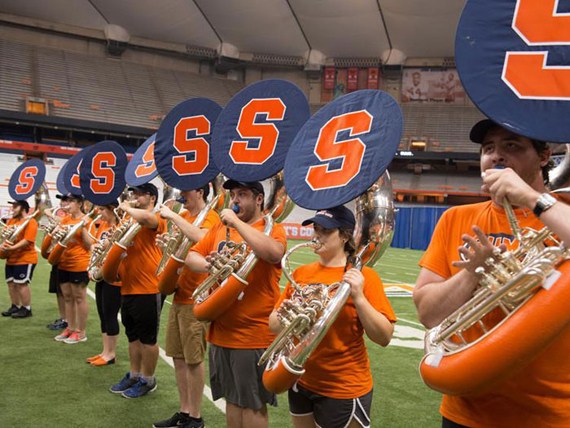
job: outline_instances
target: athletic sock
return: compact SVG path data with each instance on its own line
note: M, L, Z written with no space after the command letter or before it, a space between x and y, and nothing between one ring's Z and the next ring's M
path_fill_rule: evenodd
M29 306L24 306L27 310L31 310L31 305Z
M155 382L156 384L155 377L154 375L149 377L143 376L141 376L147 383L150 386L154 386Z
M141 373L135 373L131 372L130 374L132 379L137 379L137 380L142 377Z

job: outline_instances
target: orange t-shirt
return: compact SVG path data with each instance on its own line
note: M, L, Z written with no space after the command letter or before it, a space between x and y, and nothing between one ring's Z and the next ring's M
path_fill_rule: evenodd
M127 255L122 261L119 268L119 275L122 283L121 292L122 295L148 294L155 294L159 293L156 271L162 256L161 250L156 246L156 235L161 234L166 232L166 220L161 218L159 214L155 213L158 220L158 226L155 230L143 226L133 240L127 251Z
M269 329L268 319L280 294L279 282L281 274L281 264L271 264L259 258L257 264L247 277L248 285L241 300L237 300L221 317L211 323L207 335L207 340L211 343L218 346L237 349L249 349L266 348L274 340L275 336ZM219 251L226 238L226 227L220 222L213 227L192 249L205 257L213 251ZM280 224L275 224L270 236L286 248L286 234L284 229ZM241 242L242 238L235 229L230 228L230 239L235 242ZM251 226L260 231L264 230L265 224L264 220L260 220Z
M185 305L193 304L195 302L191 297L194 291L197 287L208 275L207 273L197 273L190 270L185 266L177 282L177 288L173 299L173 303ZM214 210L210 210L200 227L202 229L206 229L210 230L216 224L220 222L219 216ZM184 211L180 216L192 224L197 216L191 216L188 211Z
M15 244L24 239L28 241L28 245L16 251L8 253L6 264L11 265L38 264L38 255L35 246L35 242L38 230L38 225L35 219L32 218L24 229L17 237ZM25 220L24 218L20 219L14 219L12 218L7 221L7 226L16 226L22 224Z
M108 240L111 236L111 230L114 226L102 220L98 223L96 231L93 231L93 227L96 225L93 222L90 231L92 235L96 237L99 242ZM121 281L110 283L110 285L121 286Z
M302 386L309 390L325 396L337 399L350 399L359 397L371 391L373 386L373 380L370 368L370 363L364 339L364 329L358 317L356 308L350 296L346 303L320 343L310 356L305 365L305 373L299 381ZM364 284L363 291L366 298L374 308L392 322L396 322L396 316L384 292L384 288L380 278L374 270L365 266L362 270L364 278ZM326 267L317 262L298 267L293 274L294 281L300 284L323 284L330 285L341 280L345 270L344 267ZM284 300L291 298L294 291L293 287L288 283L275 308L279 307Z
M89 250L83 245L82 230L80 229L69 242L67 247L63 253L58 264L58 269L73 272L83 272L87 270L89 264L90 256ZM78 218L74 218L67 214L59 225L74 225L80 222L82 217ZM91 220L87 225L88 229L91 225Z
M444 395L440 411L443 416L462 425L477 427L515 427L519 426L562 427L570 427L570 329L567 329L548 347L528 365L505 381L498 384L491 392L474 396L450 396ZM459 269L451 266L451 262L460 259L457 249L463 242L460 235L467 233L473 236L472 225L478 225L495 246L505 244L509 250L518 248L518 242L513 237L504 211L489 202L451 208L445 212L436 227L429 247L419 263L423 267L432 271L446 279L457 273ZM529 210L517 209L515 213L521 227L528 227L538 230L544 226ZM498 312L489 314L489 317L498 317Z

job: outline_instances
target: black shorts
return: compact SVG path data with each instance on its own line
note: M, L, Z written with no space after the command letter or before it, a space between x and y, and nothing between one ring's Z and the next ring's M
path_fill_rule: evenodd
M210 385L214 400L224 397L227 402L245 408L260 410L266 403L277 407L277 397L265 389L262 378L266 363L261 367L257 364L265 349L231 349L210 344L209 357Z
M442 428L470 428L468 427L452 421L442 416Z
M58 279L60 284L65 283L71 283L75 285L80 285L78 284L87 285L89 282L89 277L87 271L74 272L58 269Z
M28 284L32 279L34 270L36 265L34 264L12 265L5 264L5 270L6 282L13 282L16 284Z
M352 399L337 399L324 396L310 391L297 384L292 388L288 392L290 415L299 416L313 415L315 422L319 427L334 428L340 428L348 426L353 418L363 427L370 427L370 414L372 399L372 390L368 393L360 397Z
M62 295L62 293L58 278L58 274L59 268L58 270L57 266L52 266L50 273L49 284L49 293L58 294L58 295Z
M124 295L122 297L121 315L126 334L129 342L139 341L144 344L153 345L157 343L157 339L159 327L160 316L162 305L162 295L158 293L156 294Z

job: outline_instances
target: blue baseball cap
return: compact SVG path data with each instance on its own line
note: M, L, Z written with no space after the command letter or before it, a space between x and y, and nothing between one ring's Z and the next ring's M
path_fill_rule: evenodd
M142 194L147 194L153 196L155 196L158 200L158 191L157 187L153 184L149 182L136 186L132 186L128 188L128 191L136 191L141 193Z
M348 208L342 205L333 208L322 210L316 212L315 216L302 222L303 227L304 226L315 223L326 229L344 228L349 229L354 229L356 223L354 214Z
M228 190L231 190L237 187L242 187L253 190L260 194L265 195L263 185L259 181L249 182L240 181L231 179L224 182L223 187Z

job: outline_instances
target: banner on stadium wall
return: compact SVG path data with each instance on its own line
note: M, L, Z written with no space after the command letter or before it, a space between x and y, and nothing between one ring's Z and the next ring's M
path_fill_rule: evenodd
M457 70L439 70L435 71L416 68L409 68L404 70L402 81L402 91L401 98L402 102L441 102L455 104L464 104L466 96L458 76Z
M347 77L347 90L351 91L353 90L357 90L358 88L358 79L359 69L357 68L348 68Z
M302 224L286 223L280 223L284 228L286 232L287 239L305 239L307 240L312 238L313 232L313 225L305 226L300 225Z
M372 67L367 69L367 84L366 89L372 89L374 90L379 89L380 85L379 78L380 76L378 67Z
M334 89L335 83L335 67L324 67L323 76L323 88L326 89Z

